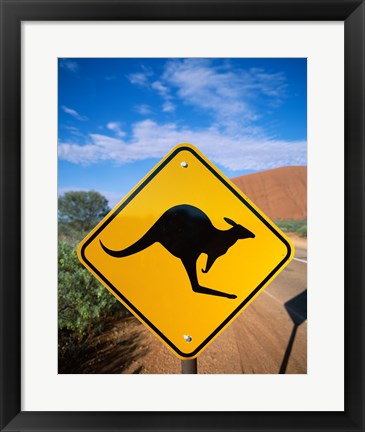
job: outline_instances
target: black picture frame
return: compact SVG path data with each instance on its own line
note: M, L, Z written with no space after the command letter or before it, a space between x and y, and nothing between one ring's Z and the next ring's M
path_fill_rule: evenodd
M365 430L364 413L364 297L364 172L364 109L365 51L364 34L365 12L364 2L359 0L278 0L194 0L80 0L76 1L64 0L1 0L1 54L0 161L1 165L0 268L1 283L0 342L0 383L1 409L0 428L4 431L76 431L233 431L296 431L361 431ZM343 21L345 26L345 408L344 412L112 412L21 412L21 29L21 21L100 21L136 20L249 21Z

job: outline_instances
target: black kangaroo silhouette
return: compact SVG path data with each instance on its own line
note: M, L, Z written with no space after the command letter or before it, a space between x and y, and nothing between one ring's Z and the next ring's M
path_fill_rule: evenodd
M113 257L119 258L128 256L137 253L158 242L168 250L173 256L180 258L189 277L192 288L194 292L236 299L236 295L201 286L198 281L196 266L196 262L201 253L206 253L208 257L206 267L202 272L207 274L217 258L225 254L230 247L239 239L254 238L255 234L225 216L224 220L233 227L227 230L220 230L214 227L209 218L205 213L196 207L190 205L182 204L173 207L167 210L142 237L130 246L122 250L112 250L108 248L100 241L101 246L106 253Z

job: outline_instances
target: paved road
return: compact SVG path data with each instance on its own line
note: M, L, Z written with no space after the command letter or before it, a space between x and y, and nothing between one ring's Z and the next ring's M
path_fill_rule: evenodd
M201 365L200 372L212 373L210 363L219 357L222 351L230 353L229 358L234 359L229 365L223 364L218 368L216 373L249 373L262 374L269 373L273 374L282 373L306 373L307 341L306 281L307 275L306 252L298 250L296 256L303 261L293 260L288 266L251 304L215 342L203 352L200 361Z
M199 356L198 363L199 373L214 374L224 373L237 374L276 374L280 373L295 374L302 374L307 372L307 255L306 248L297 246L294 260L283 271L207 349ZM149 351L143 358L132 364L126 372L131 374L135 369L142 373L181 373L181 362L161 343L146 329L140 324L140 329L144 337L144 342Z

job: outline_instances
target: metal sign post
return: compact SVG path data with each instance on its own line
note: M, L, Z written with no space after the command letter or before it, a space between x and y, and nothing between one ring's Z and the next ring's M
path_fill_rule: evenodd
M197 358L193 358L195 359L183 360L181 362L181 373L184 374L197 374Z

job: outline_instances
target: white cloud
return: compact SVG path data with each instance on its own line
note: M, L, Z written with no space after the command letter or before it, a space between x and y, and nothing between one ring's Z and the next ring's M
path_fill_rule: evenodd
M176 108L176 107L172 102L168 101L166 101L163 105L162 109L164 113L165 112L174 112Z
M154 74L150 71L145 68L143 73L134 73L129 75L128 77L131 83L137 85L155 90L164 101L162 107L162 111L168 113L174 112L176 108L175 104L171 102L174 99L170 92L170 88L162 82L158 80L154 81L151 83L148 79ZM141 114L147 115L151 113L150 108L146 109L147 105L140 105L135 109Z
M132 84L136 84L142 86L146 86L148 83L148 78L146 74L142 73L134 73L128 75L128 78Z
M138 114L143 115L150 115L152 112L152 110L150 106L146 104L142 104L134 107L134 109Z
M257 111L256 105L259 98L266 98L265 102L273 106L279 104L285 96L286 84L285 76L281 73L270 74L260 69L245 70L232 68L229 64L216 66L213 61L205 59L185 59L183 60L171 60L167 64L159 85L155 86L158 91L168 93L164 88L174 89L177 95L184 103L198 108L210 114L224 125L230 124L230 129L234 126L237 130L259 119L260 115Z
M163 72L159 79L150 82L152 72L144 68L143 72L136 73L129 75L130 83L155 90L164 101L162 108L163 112L170 113L176 110L176 100L199 109L210 116L223 127L237 130L248 127L261 118L262 113L258 111L258 101L264 102L264 106L268 108L274 108L281 105L286 96L287 83L284 73L270 73L262 69L255 68L247 69L236 69L228 61L217 63L209 59L175 59L167 62Z
M71 132L79 132L79 129L78 128L73 126L63 125L63 128Z
M142 87L148 87L149 85L149 78L154 74L149 69L143 68L143 72L138 72L129 74L127 77L132 84L138 85Z
M75 110L65 106L62 106L62 110L66 113L70 115L76 119L80 121L85 121L89 119L85 116L81 115Z
M120 122L109 122L107 125L107 127L108 129L113 131L118 137L122 137L126 135L124 131L121 129L121 125L122 126Z
M169 88L163 84L159 81L154 81L151 85L151 87L159 93L162 97L167 98L165 97L170 97L169 92Z
M61 126L71 134L75 136L82 137L83 135L83 133L76 127L67 125L63 125Z
M162 111L168 113L174 112L176 108L176 105L172 102L173 98L170 93L170 89L160 81L154 81L151 86L152 88L158 92L161 97L165 101L162 106Z
M128 75L129 80L134 84L156 91L162 99L162 111L168 113L174 112L178 101L201 110L211 118L211 126L204 128L194 128L171 123L160 123L147 119L132 124L130 135L127 140L119 122L110 122L106 127L116 134L115 138L102 134L90 134L84 145L73 142L60 142L59 147L59 158L78 164L87 165L104 161L110 161L120 165L151 158L161 159L174 145L183 142L193 143L213 162L233 171L252 170L256 171L289 165L306 165L306 140L288 141L280 140L268 135L258 121L262 115L258 110L258 100L268 109L279 105L286 97L286 77L280 73L271 74L261 69L236 69L228 62L218 64L208 59L168 60L162 75L157 79L151 80L152 71L142 66L142 71ZM135 107L136 111L143 115L151 115L151 106L142 104Z
M149 85L149 78L153 75L153 71L149 68L146 67L142 65L141 67L142 71L143 72L130 73L132 74L127 75L127 77L132 84L138 85L144 87L150 86Z
M89 142L82 146L74 143L64 142L59 143L59 158L78 164L87 165L106 160L121 164L152 158L160 159L177 144L183 142L188 142L195 145L213 162L234 171L251 170L261 170L288 165L301 165L306 164L306 141L294 141L274 140L261 135L246 135L222 133L216 126L208 129L194 130L187 128L182 128L173 123L159 124L151 120L145 120L132 125L132 138L127 141L98 134L91 134Z
M74 73L78 71L79 67L78 63L76 61L64 58L65 59L60 59L60 67Z

